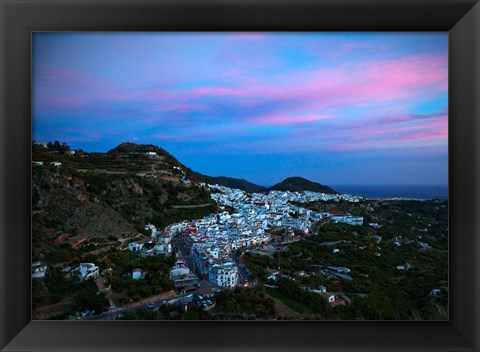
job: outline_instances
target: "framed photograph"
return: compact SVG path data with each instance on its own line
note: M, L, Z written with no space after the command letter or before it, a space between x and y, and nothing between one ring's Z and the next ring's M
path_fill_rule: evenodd
M2 351L43 350L241 350L249 351L406 350L478 351L480 347L479 260L480 6L477 1L282 2L200 1L6 1L1 1L1 209L0 344Z

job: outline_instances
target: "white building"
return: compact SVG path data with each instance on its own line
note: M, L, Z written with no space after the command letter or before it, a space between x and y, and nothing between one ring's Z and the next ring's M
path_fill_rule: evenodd
M172 253L172 244L170 243L165 243L165 241L160 240L159 242L155 244L154 250L157 254L161 254L168 255Z
M218 264L214 264L211 268L209 275L210 281L214 283L219 286L223 287L232 288L236 286L238 282L238 268L234 263L228 262L229 263Z
M153 225L149 223L147 223L144 228L144 230L146 233L150 233L152 238L155 238L158 234L157 228Z
M170 278L171 278L184 275L188 275L190 272L189 268L185 267L174 267L170 272Z
M175 291L180 292L191 292L196 290L198 285L198 278L195 274L191 273L188 267L186 267L184 261L180 259L176 262L174 266L170 272L170 277L173 282Z
M47 148L47 146L48 148L47 143L42 142L38 142L34 141L33 144L39 146L44 147L42 148Z
M47 265L39 261L37 261L32 263L32 278L43 278L45 275L48 268Z
M135 280L139 280L145 278L145 274L141 269L137 268L132 271L132 279Z
M363 224L363 217L361 216L354 216L340 213L332 211L328 213L327 217L330 217L332 221L344 223L354 226L362 226ZM323 214L322 212L322 218L324 213Z
M81 282L91 278L95 279L98 278L99 274L99 267L92 263L80 263L79 267L73 270L73 278Z
M128 244L128 249L133 252L135 252L140 251L143 247L144 246L135 242L133 242Z
M345 220L345 223L355 226L362 226L363 224L363 217L359 216L347 216Z
M397 265L396 268L398 270L408 270L412 267L411 266L409 263L405 263L407 264Z

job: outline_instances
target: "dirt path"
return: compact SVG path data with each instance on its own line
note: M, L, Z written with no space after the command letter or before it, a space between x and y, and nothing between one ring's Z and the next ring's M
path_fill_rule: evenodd
M163 300L169 300L173 298L177 297L174 291L170 291L157 295L153 296L143 299L139 301L133 302L129 304L123 305L124 308L133 308L142 306L149 303L154 303L159 302Z
M275 316L277 320L290 319L297 319L301 317L299 313L296 312L277 299L273 298L275 302Z
M37 320L45 320L50 318L70 311L73 306L74 302L73 298L69 297L64 299L57 303L46 306L40 307L33 310L32 315L32 319Z

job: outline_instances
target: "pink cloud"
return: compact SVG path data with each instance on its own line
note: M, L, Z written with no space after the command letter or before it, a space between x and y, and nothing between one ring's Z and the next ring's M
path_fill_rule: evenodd
M83 101L80 100L75 98L71 98L65 97L66 98L56 97L48 97L50 98L45 98L45 99L42 103L43 106L49 109L70 110L77 110L82 108L85 106L83 102Z
M191 94L195 96L242 96L243 92L240 90L232 88L224 87L201 87L190 91Z
M421 131L431 131L435 134L435 131L443 131L443 135L447 135L448 123L448 115L441 115L434 119L429 118L424 120L418 119L412 124L390 124L392 123L384 124L380 123L376 124L369 123L364 126L358 126L354 129L364 135L397 135L409 133L417 133Z
M446 56L419 55L392 60L379 60L324 69L283 74L279 74L267 80L246 76L238 76L226 86L206 86L184 91L176 90L146 89L128 90L113 86L109 86L90 77L57 68L56 75L62 79L55 79L49 90L58 93L59 98L69 98L68 93L75 89L89 95L94 99L156 101L175 100L184 104L190 104L189 99L205 97L231 97L236 98L234 103L240 107L250 107L276 100L288 101L293 112L298 109L323 109L348 105L364 107L402 99L423 97L447 90L448 86Z
M262 40L268 38L267 34L260 32L239 32L232 34L229 38L230 43L231 42L244 41L257 41Z
M49 65L45 65L36 69L34 68L33 76L36 84L39 88L38 92L35 93L48 95L65 96L73 91L85 94L107 88L107 84L101 81L98 77L82 72L58 66Z
M381 150L403 148L422 148L432 146L446 146L448 143L448 118L446 114L440 114L438 115L428 115L424 117L419 116L405 115L391 116L359 119L350 123L334 123L330 124L323 129L321 136L312 147L318 150L331 151L331 152L338 151L359 152L369 150ZM303 140L311 135L311 131L306 125L305 128L295 129L290 135L296 140Z
M33 77L35 90L33 92L35 104L35 108L59 110L67 110L94 109L107 100L121 101L138 99L143 93L135 91L123 91L117 86L96 76L82 71L78 71L62 67L50 65L46 65L38 69L39 74L34 73Z
M335 145L335 149L339 148L366 149L382 149L402 146L406 146L410 147L414 146L419 147L433 145L446 145L448 141L448 119L447 115L442 115L435 118L431 118L423 120L401 119L397 119L399 123L390 123L382 124L381 122L375 123L372 121L359 126L355 126L350 129L345 129L339 130L340 136L336 136L336 140L344 140L346 141ZM408 121L407 125L402 122Z
M157 112L171 112L180 114L184 114L189 112L200 111L207 111L209 108L205 105L185 103L178 103L170 104L167 102L162 102L157 105L151 108L150 111Z
M99 98L108 100L121 101L130 100L147 101L151 100L152 101L164 99L169 99L173 98L173 92L157 89L145 89L127 90L116 87L113 89L108 90L99 93Z
M247 87L245 95L254 99L268 98L285 99L305 98L315 100L314 105L321 107L325 107L341 103L354 103L365 104L370 102L382 102L397 99L402 99L410 97L427 96L440 91L446 91L448 87L446 57L442 56L422 55L393 60L371 61L361 64L352 63L349 67L344 66L307 72L299 74L288 74L278 77L270 83Z
M432 132L426 133L428 132L422 132L414 134L410 134L402 137L397 140L397 141L402 142L417 142L430 141L436 139L445 139L445 141L448 137L448 131L444 130L439 130L441 131Z
M330 46L325 47L321 46L310 46L309 51L313 53L321 56L325 56L331 58L337 58L348 55L352 54L352 51L361 50L372 49L372 44L370 43L348 42L344 42L333 48Z
M360 66L357 74L358 80L365 79L366 83L362 89L362 95L367 96L383 101L391 99L395 99L404 98L412 96L429 94L432 90L437 91L447 91L448 87L448 70L446 57L440 56L419 56L405 58L398 60L371 62Z
M269 115L264 115L266 116L261 116L250 118L245 121L258 124L284 125L300 124L328 119L328 117L324 115L305 115L301 116Z
M349 119L341 110L345 107L350 109L361 108L371 108L387 111L397 109L401 112L408 111L408 99L415 100L429 98L441 92L447 92L448 81L447 56L418 55L398 59L376 60L307 71L298 71L273 75L267 79L246 74L229 78L227 81L217 81L218 86L204 86L190 90L147 88L129 89L108 84L88 75L52 66L43 77L37 78L51 83L46 91L39 90L36 101L55 109L75 109L95 105L102 104L106 101L131 102L139 102L138 111L159 112L168 112L187 114L191 112L212 110L215 114L215 108L200 99L207 97L215 98L230 97L229 103L233 110L238 108L238 119L248 123L268 125L278 125L305 124L309 122L324 120L329 116L329 120L341 122ZM381 126L369 127L377 131L384 129L390 118L392 124L413 122L416 117L406 114L390 117L382 117ZM359 133L372 133L359 126ZM365 121L371 120L372 116L365 116ZM311 112L323 111L319 115Z

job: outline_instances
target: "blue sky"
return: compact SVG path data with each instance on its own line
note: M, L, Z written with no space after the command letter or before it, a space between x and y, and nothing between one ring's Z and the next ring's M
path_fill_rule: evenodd
M161 146L190 168L208 175L238 177L263 185L271 185L291 176L300 176L325 184L448 184L448 37L446 33L33 33L33 139L44 142L58 140L78 149L104 152L126 141Z

